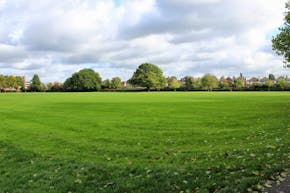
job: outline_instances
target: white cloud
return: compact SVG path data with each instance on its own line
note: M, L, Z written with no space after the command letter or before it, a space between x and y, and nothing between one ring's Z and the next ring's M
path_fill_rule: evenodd
M6 62L7 63L12 63L16 62L20 60L23 60L27 55L26 51L21 47L14 46L5 44L0 44L0 63Z
M136 67L143 62L150 62L158 64L164 71L166 75L184 76L189 75L197 76L209 72L219 75L238 75L241 71L247 76L258 76L265 75L270 72L277 74L289 73L282 68L282 59L272 52L270 41L266 36L283 23L284 0L242 0L143 0L124 0L117 4L112 0L62 0L44 0L40 1L32 0L0 0L0 73L7 74L12 73L25 75L31 77L33 73L38 73L44 81L63 80L75 71L85 67L91 67L98 71L105 78L116 76L126 79L130 77Z

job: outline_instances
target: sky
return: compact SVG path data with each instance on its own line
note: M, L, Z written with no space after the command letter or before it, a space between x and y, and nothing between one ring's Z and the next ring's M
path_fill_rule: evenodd
M270 73L277 75L290 75L290 69L283 69L283 58L275 54L271 47L271 37L279 32L277 27L282 26L286 1L282 0L60 0L0 0L0 74L11 75L23 75L30 79L33 74L38 74L43 82L63 81L77 71L83 68L91 68L100 73L103 79L110 78L117 76L124 80L129 79L140 64L147 62L158 65L163 71L165 76L176 76L180 78L188 75L197 77L207 73L211 73L217 76L238 76L241 71L247 77L258 76L256 77L266 76Z

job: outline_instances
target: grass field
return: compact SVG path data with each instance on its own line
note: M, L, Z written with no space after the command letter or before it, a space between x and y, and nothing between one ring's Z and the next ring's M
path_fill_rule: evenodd
M21 193L60 192L162 192L243 192L260 189L267 179L278 180L272 176L289 166L289 154L290 140L289 136L290 118L290 92L265 92L247 93L235 92L229 93L185 92L155 93L30 93L0 94L0 192Z

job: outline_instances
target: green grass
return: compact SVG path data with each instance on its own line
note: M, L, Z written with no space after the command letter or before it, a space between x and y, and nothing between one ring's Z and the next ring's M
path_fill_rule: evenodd
M229 93L185 92L155 93L32 93L0 94L0 192L20 193L59 192L165 192L244 192L261 188L257 184L261 184L275 173L289 167L289 154L290 140L289 136L290 118L290 92L284 92Z

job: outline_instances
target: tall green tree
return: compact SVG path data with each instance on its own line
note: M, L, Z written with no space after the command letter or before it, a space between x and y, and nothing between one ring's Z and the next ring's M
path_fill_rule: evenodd
M286 4L286 10L287 10L285 14L285 21L283 26L279 28L280 32L280 33L275 36L272 40L272 44L273 50L275 50L278 55L282 55L284 57L285 61L286 67L290 68L290 27L290 2L289 2L287 3Z
M177 79L177 78L173 76L173 77L168 78L168 82L167 80L168 84L168 86L169 88L174 90L175 92L177 88L180 88L180 83Z
M193 87L193 77L189 76L185 76L183 79L183 83L184 83L183 87L187 90L191 90Z
M29 90L33 92L39 92L43 91L42 84L38 75L36 73L33 77L29 86Z
M213 88L217 88L218 86L218 81L216 77L214 75L210 74L208 74L208 73L204 75L201 80L202 86L208 90L208 91L212 91Z
M275 76L273 74L269 74L268 78L270 79L268 80L275 80Z
M16 80L18 88L19 90L19 88L23 89L24 88L24 84L25 82L24 77L20 76L16 76Z
M143 63L145 64L141 64L134 73L131 79L129 79L129 83L130 83L133 85L141 86L142 87L146 87L148 91L152 88L155 88L159 90L161 88L165 87L166 83L166 79L163 75L163 73L161 69L157 66L153 64L147 63Z
M113 77L111 81L111 84L112 88L116 89L121 88L122 84L121 86L121 79L118 77Z
M100 76L99 73L98 73L91 69L83 69L78 72L74 73L71 77L66 80L64 84L64 88L69 91L81 91L79 92L88 91L98 91L101 87L102 81Z
M0 91L5 88L6 84L6 79L4 75L0 75Z
M285 78L283 77L279 77L277 81L277 85L283 90L287 87L287 82Z
M196 77L198 78L193 78L192 81L192 88L197 89L198 89L202 88L201 79L202 78Z
M10 76L6 76L6 88L12 88L17 89L18 87L17 80L15 76L11 75Z
M268 91L272 90L271 89L274 85L274 81L270 79L268 80L267 80L265 84L268 88Z
M242 88L244 85L244 80L243 77L242 79L240 75L237 79L234 75L233 80L233 87L236 88Z

